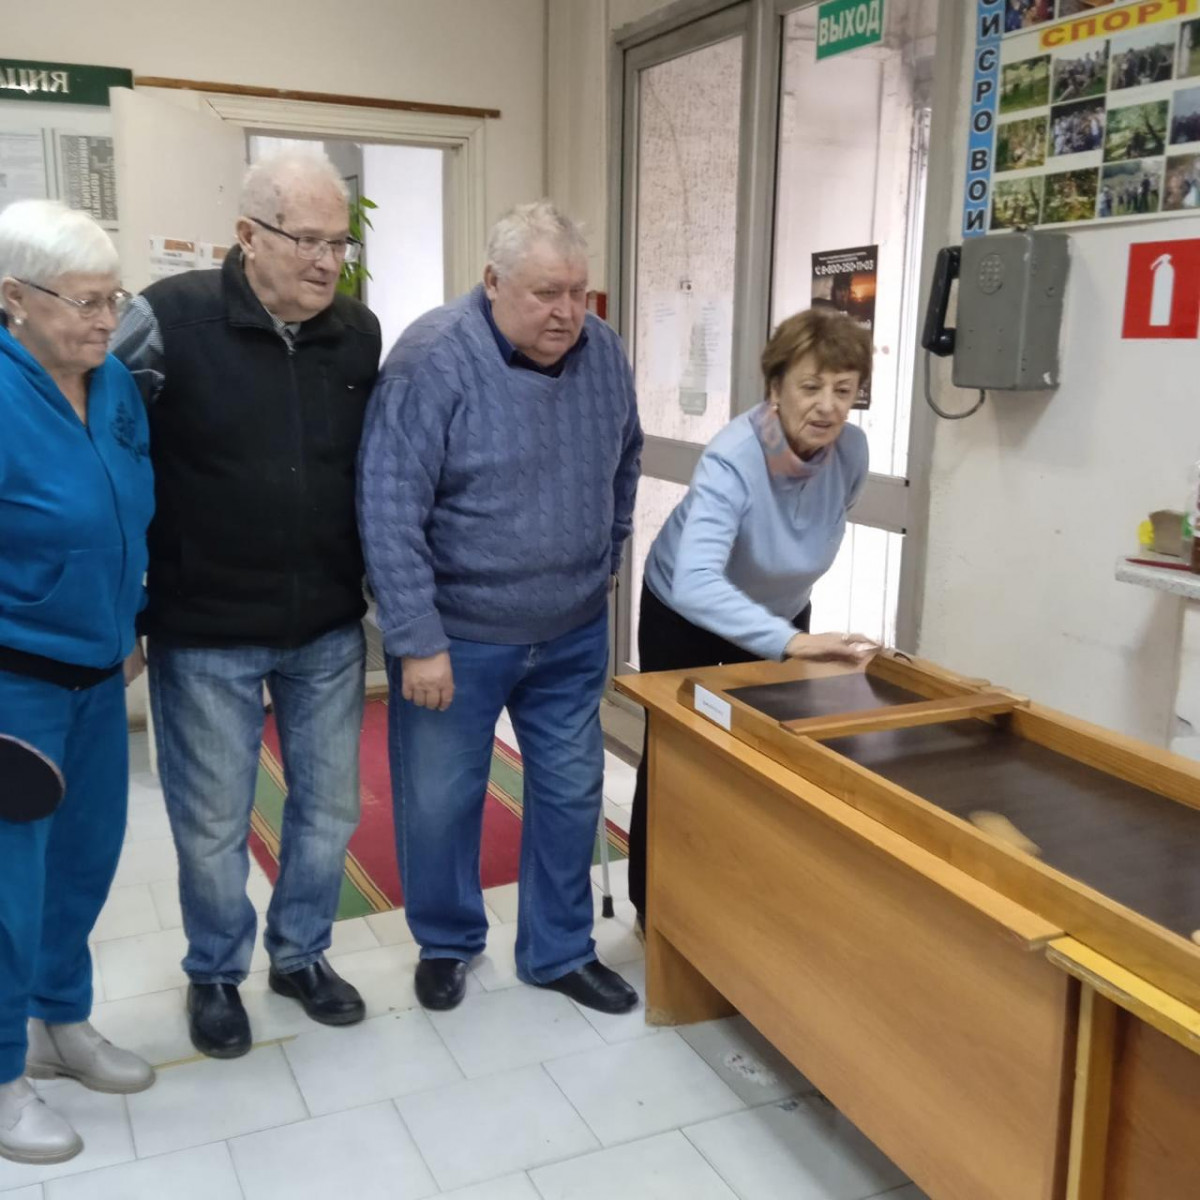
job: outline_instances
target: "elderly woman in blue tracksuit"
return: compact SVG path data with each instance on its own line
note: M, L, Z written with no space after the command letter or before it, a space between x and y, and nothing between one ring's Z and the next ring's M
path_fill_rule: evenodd
M861 387L871 376L871 336L850 319L830 310L810 310L787 319L776 330L761 356L766 396L758 407L734 419L704 450L687 494L669 517L650 549L645 568L638 639L641 671L668 671L762 659L861 662L875 650L874 644L854 634L808 634L809 598L813 585L832 565L843 539L847 513L868 477L868 452L865 434L846 422ZM644 751L638 773L630 828L629 893L642 924L646 913L647 757Z
M21 798L0 791L0 1157L37 1164L65 1161L83 1148L69 1122L42 1103L26 1078L70 1077L97 1091L133 1093L151 1085L155 1073L140 1057L111 1045L91 1027L92 967L87 941L114 877L126 825L128 762L124 686L141 667L133 627L143 599L147 527L154 507L145 413L132 377L106 350L125 294L117 284L118 259L110 239L90 217L49 201L24 201L0 212L0 731L29 743L59 765L65 780L64 799L53 814L29 821Z

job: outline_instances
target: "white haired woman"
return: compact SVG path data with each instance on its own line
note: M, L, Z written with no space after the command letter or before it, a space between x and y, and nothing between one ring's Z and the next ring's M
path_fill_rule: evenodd
M124 685L142 668L133 625L143 601L146 531L154 505L145 411L132 377L107 351L125 293L118 287L118 258L108 235L90 217L53 202L25 200L0 212L0 546L0 732L24 740L58 765L66 782L63 799L54 812L37 811L5 780L0 784L0 1155L22 1163L64 1162L83 1148L76 1131L40 1100L27 1079L63 1076L104 1092L136 1092L152 1085L155 1072L136 1055L110 1045L90 1024L93 973L87 940L112 884L126 825L128 762Z

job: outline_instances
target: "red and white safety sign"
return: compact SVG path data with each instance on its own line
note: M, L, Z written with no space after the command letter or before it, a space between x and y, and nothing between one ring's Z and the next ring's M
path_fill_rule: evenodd
M1127 339L1195 339L1200 336L1200 239L1133 244L1130 251L1123 335Z

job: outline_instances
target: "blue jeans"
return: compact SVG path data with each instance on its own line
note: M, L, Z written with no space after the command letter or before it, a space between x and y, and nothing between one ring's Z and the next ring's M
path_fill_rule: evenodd
M524 809L519 884L517 971L523 982L547 983L595 959L590 868L602 799L604 753L599 708L608 667L607 611L587 625L550 642L533 645L495 645L452 639L450 650L455 684L454 700L446 712L419 708L401 699L402 662L389 658L389 739L398 851L408 922L424 958L447 957L466 961L484 951L487 927L480 877L482 818L497 719L507 706L524 760Z
M128 743L123 679L120 673L93 688L76 692L30 678L0 671L0 732L26 740L60 765L67 783L63 802L53 815L27 824L0 820L0 1085L24 1075L27 1019L32 1016L58 1024L87 1020L92 1007L92 963L87 940L109 892L125 834L128 781Z
M358 757L364 698L365 645L361 625L346 625L293 650L263 647L181 648L150 639L148 663L159 772L178 855L182 917L189 948L182 967L193 982L240 984L248 972L256 935L257 915L245 892L249 868L248 838L264 721L263 683L268 685L279 732L288 796L284 808L279 875L266 918L265 945L277 970L291 972L318 960L329 945L341 887L346 847L359 819Z

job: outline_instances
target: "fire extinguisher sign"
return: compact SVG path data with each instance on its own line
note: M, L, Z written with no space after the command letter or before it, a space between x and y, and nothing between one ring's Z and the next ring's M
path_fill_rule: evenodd
M1195 339L1200 336L1200 239L1133 244L1130 253L1123 333L1124 339Z

